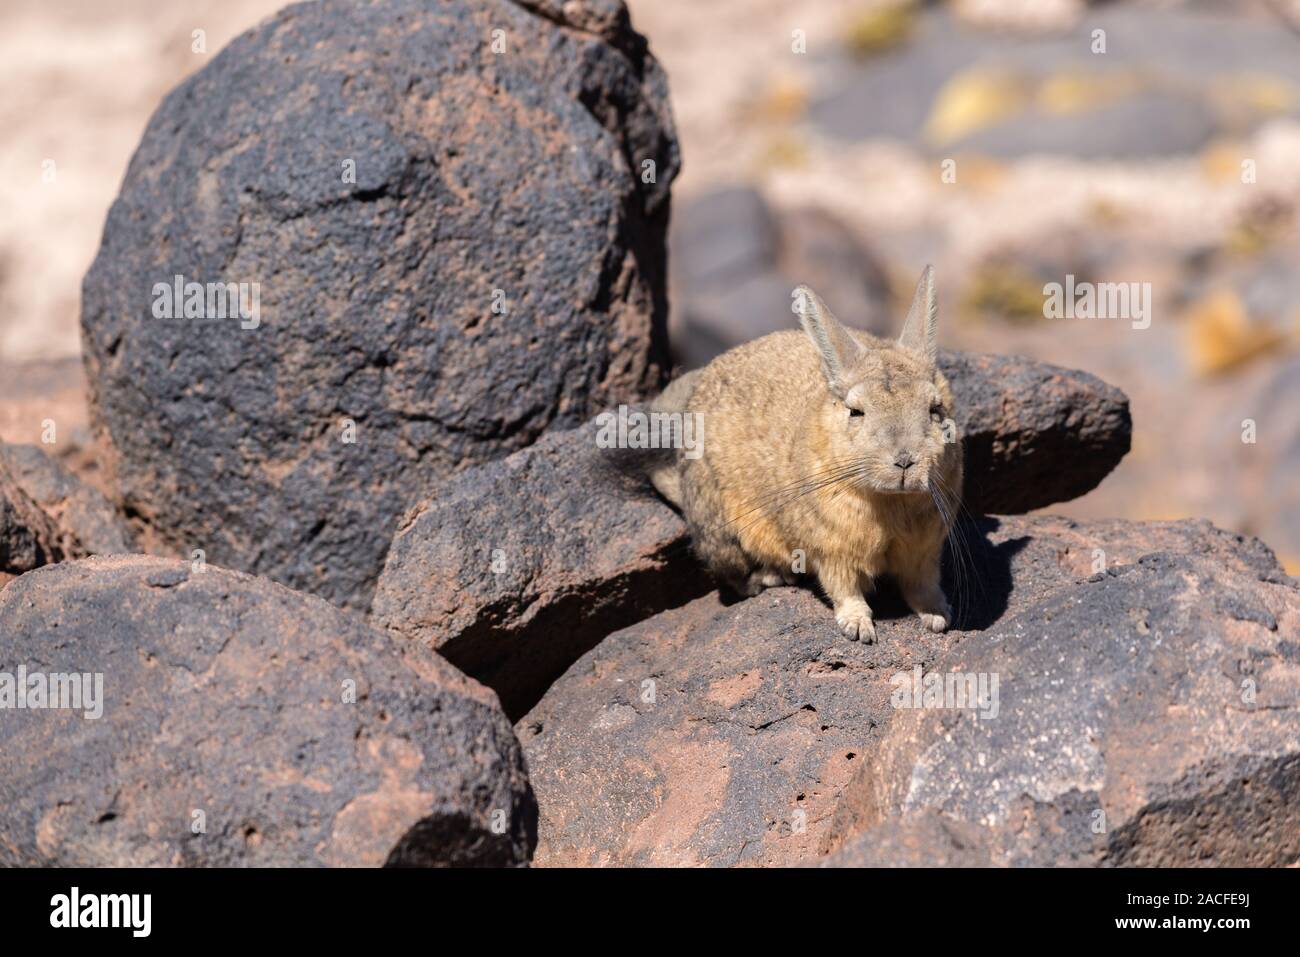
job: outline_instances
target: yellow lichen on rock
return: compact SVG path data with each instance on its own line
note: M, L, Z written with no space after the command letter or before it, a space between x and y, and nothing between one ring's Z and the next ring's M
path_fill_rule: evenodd
M1252 322L1245 305L1232 289L1221 288L1212 292L1190 309L1187 315L1189 358L1197 374L1210 375L1224 372L1278 347L1285 341L1285 336L1277 330L1260 323Z
M916 4L911 0L886 0L886 2L876 2L855 12L847 21L845 42L852 55L861 58L870 57L894 48L906 40L914 28L916 11Z
M1022 77L1002 70L973 68L954 75L937 94L925 127L925 138L934 145L940 146L957 141L968 135L1024 111L1031 101L1029 85Z

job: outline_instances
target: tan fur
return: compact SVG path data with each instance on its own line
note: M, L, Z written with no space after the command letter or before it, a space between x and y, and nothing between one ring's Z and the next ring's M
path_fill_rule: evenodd
M678 455L675 476L660 474L654 484L681 508L691 528L697 553L712 570L746 593L791 580L798 552L834 604L837 621L851 637L873 638L871 611L862 594L881 574L895 575L905 598L930 629L945 629L952 616L940 586L940 560L950 523L933 500L932 489L940 494L948 517L955 515L962 477L960 436L954 435L952 397L947 383L934 364L934 296L932 275L926 268L901 343L890 342L841 326L811 290L800 287L808 302L802 318L806 331L777 332L728 351L679 386L676 382L665 391L665 407L704 414L703 456L693 460Z

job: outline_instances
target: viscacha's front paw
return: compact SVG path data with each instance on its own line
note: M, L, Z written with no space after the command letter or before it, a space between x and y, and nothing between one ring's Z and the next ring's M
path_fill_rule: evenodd
M939 614L920 612L918 615L924 627L935 633L943 632L949 627L949 613Z
M836 611L836 621L844 632L853 640L861 640L867 643L875 641L875 630L871 610L864 602L841 605Z

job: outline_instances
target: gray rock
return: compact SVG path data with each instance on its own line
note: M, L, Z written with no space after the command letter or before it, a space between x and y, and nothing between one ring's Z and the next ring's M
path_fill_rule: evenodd
M519 4L502 0L385 0L367 5L325 0L292 6L240 37L167 97L150 122L107 220L101 248L83 286L82 324L94 417L109 449L122 504L156 530L162 546L270 577L352 607L366 608L399 516L452 471L524 448L547 429L575 426L608 403L656 390L666 368L665 238L671 183L680 165L663 73L617 1ZM260 319L165 319L152 314L176 274L191 282L259 283ZM491 48L496 29L506 46L500 55Z
M830 831L832 847L897 816L930 810L989 829L994 862L1015 865L1286 866L1300 858L1300 646L1300 588L1279 571L1253 576L1204 556L1159 552L1039 602L976 638L955 645L928 668L932 674L998 676L994 709L901 708L846 790Z
M1032 110L959 139L946 147L949 152L970 152L1008 159L1036 153L1057 153L1083 159L1136 159L1194 153L1210 141L1219 129L1214 112L1201 98L1164 90L1141 91L1105 106L1079 113L1055 115Z
M1078 497L1098 486L1130 449L1132 424L1127 397L1118 389L1089 374L1014 357L944 351L938 364L951 384L965 456L964 506L973 514L1017 514Z
M56 565L24 575L0 592L0 673L102 675L102 692L75 709L5 710L0 735L0 866L243 866L519 865L527 862L535 841L535 807L517 742L493 695L423 648L395 643L323 601L241 573L144 556L116 556Z
M0 443L0 459L8 468L15 482L57 524L66 554L110 554L136 551L133 534L123 518L103 494L80 480L59 461L49 456L38 446Z
M688 288L732 283L765 270L776 260L780 246L779 226L775 216L758 190L748 186L734 186L717 189L680 204L669 232L675 280L679 280Z

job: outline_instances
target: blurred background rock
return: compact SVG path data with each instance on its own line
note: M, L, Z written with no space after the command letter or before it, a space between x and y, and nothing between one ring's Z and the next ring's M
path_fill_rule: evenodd
M1300 571L1300 3L1290 0L1086 3L1081 0L709 0L630 0L631 16L668 72L685 161L676 189L671 249L672 329L678 362L694 366L735 343L791 324L790 288L811 281L844 319L877 331L894 325L923 263L938 267L946 346L1016 353L1095 372L1130 394L1135 426L1133 452L1096 491L1051 511L1082 517L1168 518L1203 515L1228 528L1259 535L1277 550L1292 574ZM79 289L132 151L161 96L237 34L281 7L281 0L5 0L0 26L0 307L0 439L39 442L43 419L54 413L74 440L60 447L93 482L93 456L78 451L86 414L79 404ZM1151 283L1151 327L1137 330L1126 319L1044 319L1044 283L1076 281ZM204 52L194 52L195 30L204 30Z

